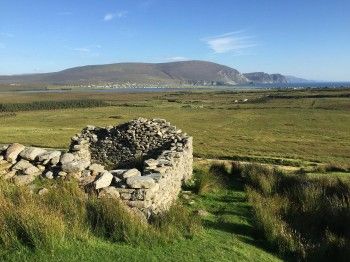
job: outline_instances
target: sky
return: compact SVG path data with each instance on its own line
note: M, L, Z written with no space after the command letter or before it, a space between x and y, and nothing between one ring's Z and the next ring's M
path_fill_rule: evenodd
M0 0L0 74L14 74L48 72L61 70L75 66L124 62L165 62L185 60L206 60L230 66L242 72L250 72L263 71L269 73L280 73L314 80L333 81L350 81L350 0L179 0L62 0L58 1L36 0Z

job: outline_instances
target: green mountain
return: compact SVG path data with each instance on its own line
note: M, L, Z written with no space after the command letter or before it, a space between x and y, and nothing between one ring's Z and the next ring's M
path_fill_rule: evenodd
M0 76L0 84L55 84L59 85L74 84L94 84L117 83L124 83L128 82L142 84L180 84L203 85L230 85L245 84L250 81L242 74L233 68L211 62L201 61L184 61L182 62L160 63L122 63L102 65L92 65L72 68L57 72L40 74L15 75L7 76Z

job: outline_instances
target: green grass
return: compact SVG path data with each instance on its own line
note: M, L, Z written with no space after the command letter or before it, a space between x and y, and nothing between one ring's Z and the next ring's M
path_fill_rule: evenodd
M304 175L287 175L280 171L257 165L244 165L237 169L240 177L245 181L248 198L253 207L256 227L265 237L267 241L278 249L280 253L296 260L317 261L328 261L332 259L336 261L347 261L350 254L350 232L347 227L350 220L350 182L349 178L341 180L331 176L311 177Z
M17 216L17 224L1 223L4 217L16 217L2 207L3 214L0 220L0 229L7 229L3 226L8 224L7 232L13 232L11 236L14 241L11 245L5 246L1 244L0 253L0 260L5 261L123 261L231 261L280 261L278 257L270 253L268 248L261 239L257 239L251 221L251 210L241 183L238 182L224 188L218 185L215 191L199 194L191 194L190 199L180 198L180 206L164 216L156 219L151 227L140 224L117 206L111 202L107 203L91 201L94 209L84 208L86 202L73 183L60 185L45 197L38 197L30 195L26 190L21 190L5 184L1 184L2 200L8 203L19 203L19 209L11 208L12 212L27 213L21 209L26 206L26 210L32 211L27 220L25 216ZM205 209L210 214L202 219L202 229L198 228L198 222L193 221L197 217L192 214L197 209ZM22 223L27 225L24 229L25 234L17 234ZM23 235L35 241L17 241ZM197 170L197 175L201 172L209 173L209 170ZM91 219L88 209L94 214ZM96 214L100 214L100 219L96 220ZM56 222L47 225L47 221Z
M271 163L283 163L301 166L310 162L316 162L348 164L350 159L350 138L349 127L350 123L349 104L350 99L344 97L285 99L272 99L266 102L260 103L234 105L232 101L236 98L255 97L266 95L265 91L248 93L217 93L199 92L190 93L120 94L95 94L77 93L71 94L71 99L80 99L88 97L105 101L115 106L97 108L75 109L62 109L50 111L17 112L12 116L0 117L0 143L20 142L20 143L50 147L66 148L69 142L69 138L88 124L99 125L113 125L141 116L150 118L159 117L167 119L194 137L194 152L196 156L207 158L237 159ZM31 95L25 95L5 94L3 99L4 103L17 100L22 103L27 103L34 100L42 101L67 99L67 94L52 94L35 96ZM188 108L181 106L188 104L200 104L204 107ZM180 103L168 102L169 97L175 97ZM121 119L113 118L117 114ZM318 91L322 93L331 91Z
M0 93L1 104L22 103L19 107L39 101L61 101L91 99L108 103L108 107L80 108L8 112L0 113L0 143L19 142L28 145L62 148L67 148L71 137L87 125L105 126L118 124L140 116L149 118L158 117L166 119L194 137L194 152L197 157L212 159L224 159L223 163L238 160L290 166L289 174L302 167L306 176L316 178L335 175L347 180L350 158L350 113L349 90L307 90L297 91L208 92L204 91L136 94L123 94L83 92L28 94ZM222 179L225 168L218 166L209 170L208 159L203 165L196 164L196 182L189 187L194 191L189 198L181 197L179 211L159 219L151 229L133 224L122 226L117 221L129 221L117 207L108 203L90 201L88 205L73 193L52 194L47 202L33 202L29 196L27 200L20 204L24 207L22 213L16 209L16 203L9 202L10 228L28 228L31 247L13 237L18 233L4 228L5 232L12 232L8 240L10 244L0 249L0 260L7 261L123 261L127 260L138 261L279 261L279 257L274 255L273 246L257 233L252 207L248 202L242 181ZM199 209L207 210L209 216L201 218L203 230L197 230L195 224L191 225L187 215ZM177 213L181 213L179 220L190 226L178 229L179 224L173 223ZM268 179L259 184L268 192L273 192ZM233 101L248 98L247 103ZM267 94L276 97L266 99ZM95 214L104 214L102 219ZM334 171L327 172L326 167ZM51 219L53 227L49 227ZM34 219L42 217L40 221Z

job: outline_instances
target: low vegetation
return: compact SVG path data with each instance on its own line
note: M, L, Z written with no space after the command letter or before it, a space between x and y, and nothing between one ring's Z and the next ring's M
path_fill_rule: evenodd
M305 175L293 174L287 174L279 170L256 164L241 164L234 162L230 168L222 164L213 164L208 172L197 170L192 188L201 194L215 191L222 186L227 187L237 186L237 184L244 183L248 201L251 205L251 212L254 218L252 222L255 224L257 232L287 260L326 261L330 259L337 261L347 261L350 255L350 231L348 226L350 221L350 180L328 177L310 178Z
M350 255L350 233L348 225L350 221L350 183L349 179L342 180L330 177L310 178L304 175L286 174L280 171L258 165L247 165L234 170L245 181L248 198L254 211L255 221L259 231L264 234L267 240L283 254L296 259L319 261L327 260L331 258L337 261L346 261Z
M203 165L195 165L195 179L184 187L185 192L177 204L167 213L153 219L149 225L141 222L113 200L93 198L87 199L74 182L60 184L55 188L52 184L38 185L49 188L49 193L44 196L30 193L27 189L17 188L5 182L0 182L0 261L45 261L53 258L58 261L96 261L102 257L106 260L128 260L190 261L194 260L213 261L219 258L223 261L279 261L281 257L286 260L326 260L330 258L340 261L349 257L350 188L349 175L349 90L299 90L293 91L207 92L190 92L134 94L92 93L32 94L1 94L1 103L6 109L0 113L0 143L17 142L48 147L66 148L65 141L88 124L108 126L141 116L149 118L158 117L167 119L193 136L195 155L207 162ZM75 106L75 101L87 100L98 102L87 102L86 106ZM265 163L261 165L234 162L229 164L232 160ZM226 160L210 166L210 158ZM283 172L265 164L285 166Z
M36 181L36 189L21 188L0 180L0 261L110 261L140 260L151 261L213 261L219 259L223 261L231 261L237 259L241 261L279 261L278 257L267 252L261 241L256 240L250 219L249 208L242 185L225 185L215 178L215 174L223 169L210 168L196 168L196 181L190 187L198 183L200 174L208 174L218 182L212 189L208 187L199 194L189 193L187 198L183 197L166 213L152 219L149 224L143 222L133 213L127 210L115 200L109 199L87 198L74 181L50 182ZM48 194L43 195L36 194L41 187L49 188ZM225 177L224 172L221 177Z
M93 197L87 198L75 182L64 182L50 188L49 193L44 196L33 194L26 188L18 187L1 180L0 189L0 246L2 250L15 250L28 249L34 251L40 249L49 250L65 244L73 239L81 241L86 241L93 236L100 237L112 242L122 242L132 244L150 245L173 242L183 238L191 238L201 231L201 226L198 218L179 204L173 206L169 212L161 216L154 218L151 224L146 223L116 200L104 198L100 199Z
M178 126L194 137L194 153L196 157L267 163L302 167L317 162L348 165L350 152L350 138L348 130L350 123L348 90L336 90L234 91L195 91L142 93L86 92L46 93L37 94L25 93L1 93L1 104L13 104L15 100L20 108L22 104L29 104L50 101L73 101L70 108L51 110L15 111L16 115L0 118L0 143L18 142L23 144L47 147L66 148L68 139L87 125L104 126L113 125L142 116L148 118L164 118ZM97 100L111 106L76 108L74 100ZM255 99L272 95L304 97L299 99L289 99L275 98L262 103L249 103ZM323 98L309 98L321 94ZM177 103L167 101L176 99ZM116 118L109 116L122 116Z
M89 99L91 100L76 100L54 101L35 101L28 103L6 103L0 104L0 112L12 112L25 111L48 110L64 109L73 108L87 108L107 106L108 105L106 102L99 100L95 100Z

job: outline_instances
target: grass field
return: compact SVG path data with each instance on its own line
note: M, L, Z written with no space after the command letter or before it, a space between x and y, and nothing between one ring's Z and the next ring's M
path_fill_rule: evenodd
M246 195L242 183L238 182L228 188L218 187L215 191L203 192L199 194L191 194L189 198L181 197L179 202L190 210L204 209L208 212L208 216L202 218L203 230L190 239L178 239L169 243L158 243L151 238L135 243L126 243L122 242L116 243L89 233L83 235L66 233L57 241L53 241L54 245L42 246L39 241L38 246L29 246L21 242L13 248L0 249L0 260L5 261L123 261L231 261L281 261L279 257L270 253L271 251L261 238L257 238L252 222L250 205L246 202ZM77 197L73 194L59 199L62 204L53 209L44 210L49 218L53 215L60 216L55 210L61 210L61 206L71 206L71 202ZM74 226L78 223L84 224L82 219L78 220L79 216L67 209L70 218L76 218L78 222L65 220L63 227L72 232L76 231ZM28 239L40 239L41 235L35 235L36 231L28 224L23 231L33 235ZM36 205L31 208L31 201L24 200L26 205L34 214L38 212ZM204 166L196 166L196 172L204 172L208 169L208 165ZM4 189L4 185L1 185L1 193ZM0 237L0 247L3 243ZM35 215L31 219L35 221Z
M59 101L85 99L94 99L106 101L110 106L104 107L26 111L9 114L8 112L0 113L0 143L20 142L26 144L63 148L67 147L70 137L89 124L100 126L113 125L139 117L159 117L167 119L194 137L194 148L196 156L206 158L218 158L252 160L256 160L260 162L280 162L293 165L302 165L308 162L315 162L348 164L350 159L350 98L345 96L350 94L349 90L333 91L296 91L280 92L265 91L239 92L189 92L138 94L94 93L19 94L9 93L0 94L1 103L31 103L37 101ZM273 95L278 95L278 98L268 98ZM245 103L241 102L244 98L249 100Z
M133 94L117 93L80 92L56 93L0 93L0 110L2 104L11 104L13 111L0 112L0 143L10 143L15 142L46 147L67 148L71 136L78 132L87 125L106 126L124 122L137 117L164 118L194 137L194 152L197 159L195 165L196 172L206 172L213 160L222 159L221 163L229 163L233 160L264 163L268 165L277 164L289 173L300 172L312 178L331 176L349 179L350 147L350 90L257 91L235 92L202 91L188 92L137 93ZM188 211L202 209L210 213L202 219L203 230L191 239L179 239L169 244L150 243L136 245L128 243L115 243L90 233L87 238L75 238L65 237L60 244L50 248L30 248L22 246L11 249L0 249L0 260L7 261L98 261L179 261L276 261L287 259L276 255L276 250L257 232L253 214L252 204L247 202L247 194L241 180L229 185L191 195L189 199L181 197L180 201ZM93 103L85 108L59 108L72 103L67 101L79 101L87 99L102 101L107 105L95 107ZM49 110L40 109L40 104L50 108L50 101L55 101L55 109ZM35 108L35 110L23 111L24 107ZM20 102L23 106L12 105Z

